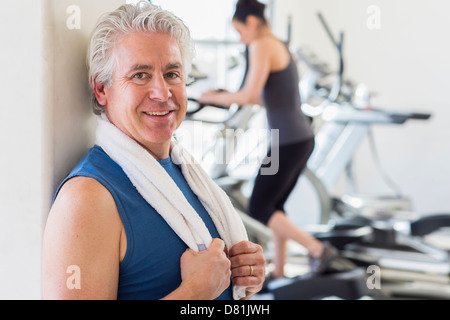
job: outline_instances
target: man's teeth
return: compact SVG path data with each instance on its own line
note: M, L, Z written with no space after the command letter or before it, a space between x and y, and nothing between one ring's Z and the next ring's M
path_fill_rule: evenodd
M146 114L152 116L163 116L167 115L170 111L165 111L163 112L143 112Z

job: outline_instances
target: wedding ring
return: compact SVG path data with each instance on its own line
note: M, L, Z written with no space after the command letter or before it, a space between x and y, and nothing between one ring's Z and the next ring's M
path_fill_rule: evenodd
M253 266L250 265L249 268L250 266L250 275L248 276L253 276Z

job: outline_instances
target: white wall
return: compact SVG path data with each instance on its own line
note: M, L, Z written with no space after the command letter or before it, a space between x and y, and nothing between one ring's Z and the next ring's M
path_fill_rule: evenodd
M125 2L124 0L104 0L100 1L78 0L51 0L50 14L53 22L52 43L47 46L51 49L48 55L53 55L53 79L54 87L51 104L53 107L51 111L52 117L51 127L53 131L51 135L54 156L52 166L54 171L52 185L52 191L56 188L91 145L93 140L93 129L95 122L90 104L89 87L86 64L86 55L89 38L99 16L104 12L114 9ZM80 20L76 20L79 12Z
M96 20L101 13L113 9L126 1L112 0L91 1L87 0L22 0L3 3L0 12L0 40L2 44L0 51L0 147L0 225L2 229L0 236L0 299L41 299L41 243L43 230L55 188L88 147L91 141L90 126L92 117L88 102L85 60L87 40Z
M43 160L42 147L43 143L41 102L42 96L40 88L41 66L40 55L32 52L41 53L41 25L39 1L26 1L14 2L0 10L0 20L2 24L0 30L0 40L2 44L0 54L0 68L1 72L0 83L0 144L1 148L0 163L0 225L2 229L0 233L0 299L8 298L10 292L12 296L38 296L39 290L40 266L39 262L43 201L43 179L42 174Z
M449 78L450 68L448 61L450 46L447 35L450 25L448 14L450 10L450 2L443 0L424 1L350 0L278 0L275 10L275 20L274 29L280 37L286 36L286 23L288 14L293 17L293 42L296 46L309 47L332 67L336 66L336 55L316 15L318 11L322 13L336 36L339 31L345 31L344 53L346 66L345 77L350 80L367 84L371 90L378 94L373 100L373 106L392 109L431 112L433 116L429 121L413 121L401 126L379 126L374 128L375 137L382 163L385 169L406 195L411 198L416 211L426 213L443 211L450 212L449 192L450 188L450 145L447 140L450 135L448 120L450 116ZM356 172L361 193L374 193L391 192L377 175L366 140L359 150L355 160ZM380 9L380 28L371 30L367 26L367 21L373 16L366 11L373 4Z

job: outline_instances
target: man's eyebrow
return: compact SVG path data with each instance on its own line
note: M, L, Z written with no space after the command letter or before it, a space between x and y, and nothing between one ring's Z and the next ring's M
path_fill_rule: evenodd
M154 70L154 67L150 65L142 64L136 64L130 68L129 72L142 71L149 71ZM182 68L182 64L178 62L174 62L176 63L168 63L165 68L166 70L169 69L180 69Z
M129 72L139 71L143 71L152 70L154 69L154 67L150 65L140 64L136 64L130 68Z
M178 62L174 62L176 63L169 63L166 67L166 69L180 69L182 68L182 64Z

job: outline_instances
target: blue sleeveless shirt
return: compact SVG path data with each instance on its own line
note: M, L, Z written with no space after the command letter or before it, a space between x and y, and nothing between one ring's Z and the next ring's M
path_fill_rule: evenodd
M119 270L118 300L156 300L164 297L179 287L181 281L180 258L187 248L186 244L182 241L159 214L143 199L119 165L115 162L98 146L94 146L76 166L56 191L55 199L60 187L69 179L76 176L90 177L98 181L110 192L114 199L120 215L126 233L127 245L126 253ZM188 201L204 221L213 238L221 238L211 218L198 199L189 187L179 167L173 164L170 158L158 161L172 178L183 193ZM232 300L231 286L217 299Z

